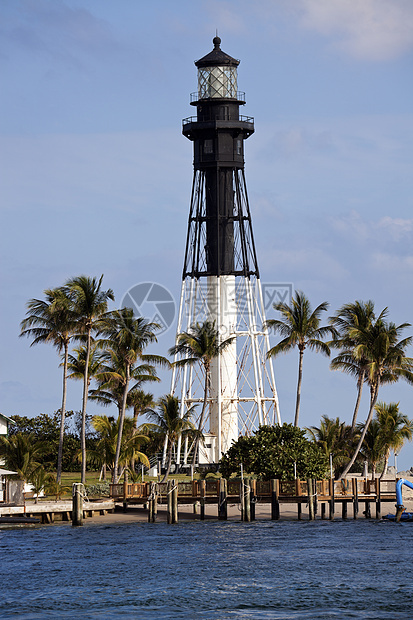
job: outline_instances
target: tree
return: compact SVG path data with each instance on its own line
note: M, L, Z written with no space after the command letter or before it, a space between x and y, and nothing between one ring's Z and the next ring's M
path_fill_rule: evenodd
M330 326L320 327L321 313L327 310L329 303L323 302L313 310L307 297L300 291L296 291L290 306L283 302L273 304L273 308L281 314L282 319L271 319L266 322L266 326L279 334L284 338L267 352L267 357L276 356L281 353L286 353L297 346L299 353L299 360L296 402L294 426L298 427L301 394L302 372L304 350L307 348L330 356L330 348L322 339L328 335L335 335L335 329Z
M62 469L63 444L66 408L67 380L68 354L69 342L73 335L75 320L71 300L62 288L46 289L44 292L46 300L31 299L27 304L27 316L21 323L21 336L34 337L31 346L40 343L50 343L57 348L60 355L63 351L63 386L62 403L60 411L60 433L58 451L57 480L60 481Z
M228 478L235 473L239 474L241 462L243 464L244 472L256 475L259 479L266 480L277 478L284 480L294 480L294 463L296 467L297 477L302 479L326 477L328 470L328 458L320 448L305 437L305 431L285 422L283 425L267 426L260 426L254 436L246 437L240 437L220 460L220 471L224 477Z
M134 425L135 431L137 428L137 421L139 416L145 414L149 409L153 409L155 405L154 396L152 393L147 393L140 389L135 389L129 392L128 398L128 402L129 406L133 408L133 415Z
M219 332L215 325L215 321L206 321L201 324L197 323L191 327L189 331L178 334L175 346L171 347L168 353L172 356L179 355L183 357L173 363L177 366L192 365L198 363L203 368L204 374L204 396L198 424L198 431L202 431L208 396L210 394L211 376L211 364L212 360L218 357L224 350L230 346L235 337L230 337L221 342ZM193 462L195 464L198 452L199 442L199 435L196 439L194 451Z
M321 448L328 459L332 454L332 462L335 478L339 477L350 456L352 450L355 446L355 436L350 425L340 421L338 417L333 419L324 414L321 419L319 427L313 426L306 429L310 436L312 441Z
M384 463L383 471L381 477L383 477L387 471L388 462L391 449L398 453L406 441L411 441L413 437L413 420L411 420L404 414L399 411L399 403L390 403L378 402L375 407L376 416L381 429L382 439L385 448Z
M343 305L334 316L330 317L330 324L339 332L330 345L343 350L331 361L330 368L333 370L341 370L357 378L357 396L351 424L352 432L355 432L359 407L368 364L367 358L363 356L355 357L354 351L359 343L358 338L361 330L367 330L375 319L374 304L370 299L368 302L357 301ZM383 319L387 313L387 308L379 315Z
M101 341L101 346L108 349L116 359L116 364L115 368L105 370L102 374L107 385L122 386L122 397L119 412L119 421L118 444L116 450L115 463L113 473L113 483L117 482L117 468L119 460L122 438L123 426L131 377L134 366L138 359L144 363L140 366L140 377L139 384L146 380L154 380L155 372L151 362L162 363L169 366L169 362L160 356L144 354L144 351L149 344L157 341L155 332L161 328L158 324L150 322L142 317L135 318L132 308L123 308L106 314L99 323L99 334L104 336L105 340Z
M133 423L134 427L133 432L137 434L137 426L138 417L146 413L149 409L153 409L155 407L155 403L153 394L147 393L140 389L129 390L127 405L133 408ZM135 470L135 464L132 460L131 465L132 472Z
M56 470L56 455L57 457L60 438L60 411L56 411L53 415L41 414L32 418L16 415L11 416L14 422L9 429L9 437L21 433L26 436L29 435L33 437L34 441L39 442L46 447L38 457L39 463L47 470L51 469ZM77 453L79 452L80 444L78 437L69 431L68 425L68 421L76 413L72 411L66 411L64 431L63 449L62 456L62 470L72 471Z
M158 411L152 410L147 411L147 418L152 423L143 425L141 428L147 430L155 431L161 434L167 440L167 463L166 472L162 482L166 480L169 474L172 462L173 448L180 437L187 435L199 436L200 431L196 431L196 427L191 420L196 407L192 407L185 412L181 418L180 413L179 398L169 394L160 398L158 402Z
M363 443L360 449L360 453L365 459L371 463L373 481L375 478L378 464L385 458L386 448L384 441L384 437L380 423L377 419L372 419L365 434ZM360 431L363 431L363 425L359 425Z
M392 322L385 321L382 317L383 312L371 326L356 329L357 334L350 332L351 337L357 336L359 343L354 351L355 359L365 357L367 361L366 380L370 388L370 406L368 415L353 455L342 474L344 478L354 463L362 446L372 418L378 397L380 386L387 383L395 383L401 378L406 380L409 384L413 384L413 359L406 356L406 348L412 343L412 336L399 340L404 329L411 326L407 323L397 326Z
M124 468L133 460L137 460L147 466L149 466L149 462L147 457L140 449L141 445L147 442L147 436L134 433L133 420L125 416L124 423L124 431L121 438L121 445L117 461L116 460L120 426L120 417L117 421L112 417L95 415L92 419L92 423L93 427L98 434L98 441L96 447L92 450L88 450L88 459L106 471L106 466L113 473L116 467L120 466Z
M73 349L73 354L69 354L68 359L68 370L70 373L67 377L76 380L83 380L85 372L85 363L87 355L87 346L82 345ZM88 383L88 390L90 387L91 382L101 370L104 363L107 359L107 355L99 350L99 341L92 341L89 354Z
M83 275L69 279L63 288L66 295L71 300L76 322L76 332L78 336L83 337L86 341L86 356L84 369L83 388L82 411L81 446L82 455L81 468L81 482L85 485L86 475L86 413L88 394L88 383L89 361L91 347L92 333L96 326L96 322L107 310L109 300L114 300L114 295L111 289L105 291L101 289L103 274L98 281L98 278Z
M46 472L43 467L40 466L31 473L29 479L35 498L35 503L38 504L38 499L41 493L46 490L47 487L54 478L52 474Z
M25 435L22 433L18 433L9 437L5 436L0 436L0 457L3 457L6 467L11 470L16 472L18 478L27 482L30 478L36 469L40 467L40 459L47 447L43 442L37 441L34 435Z

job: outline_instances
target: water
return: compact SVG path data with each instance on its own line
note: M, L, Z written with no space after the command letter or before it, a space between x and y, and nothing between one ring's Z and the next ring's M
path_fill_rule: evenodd
M352 522L278 522L264 521L247 524L236 522L198 522L173 525L143 523L115 525L87 524L79 529L66 524L25 529L0 529L1 586L0 618L38 619L49 618L115 619L121 618L213 620L268 619L409 619L413 619L413 579L412 556L413 525L373 521Z

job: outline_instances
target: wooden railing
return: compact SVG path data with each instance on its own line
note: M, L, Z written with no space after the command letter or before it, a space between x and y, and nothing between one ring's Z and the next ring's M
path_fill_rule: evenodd
M353 478L342 480L315 480L315 486L317 498L322 499L334 498L338 500L345 499L371 497L386 497L395 495L396 480L382 481L378 479L372 480L360 478ZM220 479L208 479L204 481L197 480L189 481L179 481L177 485L179 498L197 499L203 497L218 498L220 491ZM137 499L144 500L150 496L150 483L128 483L110 484L110 497L119 500ZM308 482L297 479L290 481L277 481L277 494L280 500L304 497L308 495ZM273 492L272 481L254 481L254 491L257 497L263 498L270 498ZM241 479L229 479L227 483L227 496L240 496ZM157 492L162 496L167 496L167 482L157 484Z

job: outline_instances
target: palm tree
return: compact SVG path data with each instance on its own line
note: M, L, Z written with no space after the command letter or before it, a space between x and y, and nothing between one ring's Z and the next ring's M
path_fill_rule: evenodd
M174 362L174 365L179 366L200 364L204 371L204 394L203 403L198 424L198 431L202 431L208 396L210 392L211 378L211 364L212 360L218 357L227 348L231 345L235 337L230 337L221 342L218 330L215 325L215 321L206 321L201 324L197 323L191 327L189 331L178 334L175 346L171 347L168 352L171 356L181 355L183 358ZM199 444L199 436L197 436L193 459L194 464L196 461Z
M343 305L336 314L329 319L331 325L337 330L338 334L329 345L335 348L339 348L343 350L331 361L330 368L333 370L341 370L353 376L357 379L357 396L351 426L353 433L355 432L358 412L361 400L363 386L365 379L367 368L367 359L362 356L357 359L354 355L354 350L358 343L357 337L360 330L368 329L375 319L374 304L370 299L368 302L357 301ZM387 308L381 313L380 317L384 318L387 313Z
M86 473L86 413L88 394L88 382L89 362L91 347L92 333L96 327L96 322L107 310L109 300L114 300L114 295L111 289L105 291L101 289L102 283L103 275L98 279L82 275L68 280L64 286L64 290L66 294L72 302L76 320L77 335L86 339L86 356L84 369L83 388L82 411L81 442L82 459L81 470L81 482L85 485Z
M147 417L151 423L143 425L141 428L158 432L164 436L167 443L167 463L166 472L162 482L166 480L169 474L172 462L173 448L180 437L191 434L198 437L201 431L197 431L195 426L191 420L195 409L195 405L189 409L181 416L180 407L178 398L169 394L160 398L158 402L158 411L150 410L147 413Z
M44 468L40 466L33 471L29 478L29 482L31 485L35 498L35 503L38 504L38 499L41 493L46 490L51 481L54 480L53 474L46 472Z
M397 326L393 323L384 321L381 314L370 327L355 330L359 343L354 350L354 356L358 359L364 356L367 360L366 380L370 388L370 405L369 412L354 453L341 476L346 476L354 463L362 446L369 426L372 419L379 392L380 385L388 383L395 383L401 378L413 385L413 359L405 356L406 348L412 343L412 336L399 340L402 332L407 327L411 324L405 323ZM350 336L355 338L356 334L351 331Z
M107 348L116 359L116 364L115 368L105 370L102 375L107 385L122 386L122 394L119 412L119 424L118 443L116 451L115 464L113 474L113 483L117 482L117 468L119 460L122 438L123 426L131 377L134 366L138 359L144 363L140 368L147 375L141 376L140 383L144 380L153 380L155 371L151 363L157 363L170 366L169 362L164 357L145 354L143 352L150 343L157 341L155 332L160 329L159 325L148 321L142 317L135 318L132 308L123 308L106 314L99 323L99 334L105 337L101 342L102 347Z
M135 389L137 390L130 391L128 397L128 403L130 407L133 407L133 415L134 425L135 431L137 428L137 421L139 416L145 414L149 409L153 409L155 405L154 396L152 393L147 393L140 389Z
M406 440L411 441L413 437L413 420L410 420L407 415L403 414L399 411L399 403L390 403L378 402L375 407L376 416L382 432L384 447L385 445L384 466L381 478L383 478L387 471L389 457L391 449L398 453L403 446Z
M335 478L339 477L344 466L348 460L354 439L354 435L350 426L345 423L340 421L338 417L333 419L324 414L321 419L319 427L313 426L306 429L310 436L313 442L319 446L327 457L332 456L332 460Z
M144 435L134 433L133 419L125 417L124 422L124 429L121 440L121 447L118 458L118 465L116 465L116 458L119 434L120 423L120 419L116 420L112 417L95 415L92 419L92 424L99 437L95 450L88 450L88 457L94 464L98 464L105 472L107 466L113 472L119 465L124 468L132 461L137 460L147 466L149 466L149 461L146 455L138 448L149 439Z
M37 440L34 434L28 434L18 433L9 437L5 436L0 436L0 455L4 460L6 467L11 470L16 472L18 478L27 482L35 470L41 466L39 459L46 452L48 448L46 444Z
M85 362L87 355L87 346L82 345L73 349L73 353L68 355L68 369L69 373L68 378L76 380L83 380L85 371ZM107 359L107 354L99 350L99 341L92 341L89 356L88 383L88 390L90 387L91 381L96 377L101 370L104 363Z
M384 459L386 451L386 447L384 443L383 429L377 419L373 419L370 423L364 438L364 440L360 450L360 454L371 463L373 481L375 478L378 463ZM363 425L359 425L361 432L363 429Z
M327 310L329 303L323 302L313 310L307 297L300 291L296 291L291 305L281 302L273 304L273 308L282 314L282 319L271 319L266 322L266 326L284 337L281 341L267 352L267 357L276 356L280 353L286 353L298 346L299 354L299 363L295 415L294 426L298 427L301 394L302 372L304 350L307 348L330 356L330 348L322 339L328 335L334 336L336 330L330 326L320 327L321 313Z
M134 434L138 432L137 429L137 425L138 417L146 413L149 409L153 409L155 405L154 397L152 393L147 393L140 389L134 389L129 391L127 403L128 406L133 408L133 422L134 428L133 430ZM132 471L135 471L135 464L134 459L131 463L131 467Z
M74 316L71 301L62 288L46 289L44 292L46 300L31 299L27 304L27 316L21 323L21 336L34 337L33 341L30 346L40 343L50 343L57 348L60 355L63 351L63 385L62 402L60 410L60 429L57 470L57 480L60 481L62 469L63 445L66 407L67 387L68 352L70 340L73 336L74 324Z

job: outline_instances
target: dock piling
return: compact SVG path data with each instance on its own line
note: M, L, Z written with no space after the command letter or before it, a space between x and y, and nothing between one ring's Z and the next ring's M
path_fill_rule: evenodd
M309 520L315 520L315 506L313 488L313 479L309 478L307 481L308 491L308 498L309 516Z
M279 493L279 479L272 479L271 482L271 520L279 520L280 516Z
M72 526L83 526L83 484L79 483L73 483L72 492Z
M219 520L227 520L227 480L222 478L219 481L219 495L218 516Z

